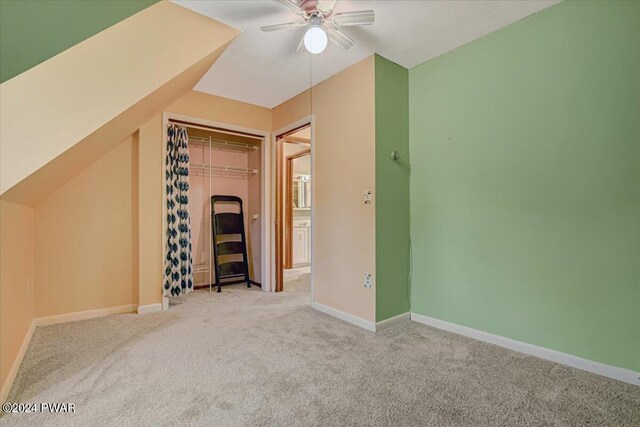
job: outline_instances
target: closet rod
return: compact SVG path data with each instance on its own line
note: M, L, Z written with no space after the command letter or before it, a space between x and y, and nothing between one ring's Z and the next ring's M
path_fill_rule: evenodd
M244 136L260 140L264 138L263 136L240 131L234 131L223 128L220 128L212 126L204 125L176 119L169 119L169 123L181 124L195 129L210 130L221 132L233 135Z

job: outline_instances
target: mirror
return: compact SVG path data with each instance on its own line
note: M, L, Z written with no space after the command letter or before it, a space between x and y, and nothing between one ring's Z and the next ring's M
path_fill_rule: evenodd
M293 205L294 209L311 209L311 184L309 175L295 175L293 182Z

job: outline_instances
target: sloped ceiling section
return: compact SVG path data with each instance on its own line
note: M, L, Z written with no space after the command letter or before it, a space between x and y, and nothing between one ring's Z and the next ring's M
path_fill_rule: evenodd
M0 70L0 83L5 81L41 63L65 50L157 2L159 0L112 0L90 1L67 0L45 1L26 1L0 1Z
M90 38L0 85L0 184L2 199L29 205L36 204L38 198L55 188L102 156L154 114L187 93L227 46L238 34L238 30L168 2L160 2Z
M56 190L96 161L139 128L158 112L163 110L185 94L190 92L194 85L218 58L228 45L227 44L191 67L139 102L81 141L5 192L1 197L4 200L23 205L34 206L51 192Z

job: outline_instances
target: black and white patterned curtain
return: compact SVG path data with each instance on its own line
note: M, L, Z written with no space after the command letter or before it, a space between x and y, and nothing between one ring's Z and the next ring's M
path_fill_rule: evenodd
M187 127L169 123L168 130L166 168L167 220L168 227L166 237L165 255L164 296L178 296L193 290L193 283L191 235L190 218L188 206L189 180L189 157Z

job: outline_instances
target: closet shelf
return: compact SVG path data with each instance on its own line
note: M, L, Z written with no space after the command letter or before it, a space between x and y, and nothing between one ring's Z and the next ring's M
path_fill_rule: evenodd
M189 136L189 146L196 146L208 148L210 147L216 149L227 151L244 152L252 152L258 149L258 146L253 144L239 142L220 140L211 138L207 138L194 136Z
M225 176L247 178L251 175L254 175L258 173L258 169L252 169L235 167L221 166L202 164L197 164L191 163L189 167L191 172L197 175L212 176Z

